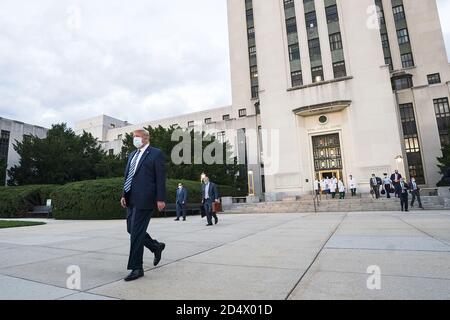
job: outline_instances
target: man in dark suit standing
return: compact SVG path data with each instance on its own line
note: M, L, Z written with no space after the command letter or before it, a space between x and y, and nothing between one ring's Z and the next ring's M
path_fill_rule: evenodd
M410 187L406 181L402 178L401 177L399 184L399 193L401 204L401 211L405 211L407 212L409 211L408 204L408 191L410 188Z
M125 173L125 179L124 188L121 200L122 207L127 209L127 230L130 235L130 251L127 270L132 270L130 274L123 280L128 281L132 281L144 276L143 265L143 261L144 247L148 248L154 255L154 267L158 264L161 259L161 254L165 247L165 243L160 243L156 240L151 238L147 231L147 229L156 206L160 212L165 209L166 189L166 175L165 160L162 151L149 145L150 137L149 132L143 129L139 129L134 132L133 137L133 144L138 149L134 151L129 155Z
M176 193L176 210L177 218L174 220L179 222L181 215L183 215L183 221L186 221L186 211L185 207L187 200L187 190L182 183L179 183L178 186Z
M391 180L394 187L396 197L400 197L400 180L402 179L402 175L397 171L399 170L395 170L395 171L391 176Z
M212 205L213 207L213 202L219 202L219 195L218 190L216 184L210 182L209 177L205 173L202 188L202 203L204 207L208 222L207 226L212 226L212 216L215 220L215 224L219 223L217 215L213 210Z

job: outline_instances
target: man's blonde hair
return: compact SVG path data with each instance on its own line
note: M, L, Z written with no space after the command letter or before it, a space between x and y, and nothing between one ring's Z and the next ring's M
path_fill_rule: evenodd
M148 132L146 129L142 128L139 129L137 129L132 132L135 133L142 133L145 135L143 136L149 138L150 136L149 130Z

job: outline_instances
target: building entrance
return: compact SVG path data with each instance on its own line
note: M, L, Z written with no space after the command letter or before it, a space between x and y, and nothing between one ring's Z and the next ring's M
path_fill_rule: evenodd
M319 180L334 177L338 179L343 178L342 172L343 168L341 150L339 134L338 133L332 134L312 137L313 154L314 158L315 177Z

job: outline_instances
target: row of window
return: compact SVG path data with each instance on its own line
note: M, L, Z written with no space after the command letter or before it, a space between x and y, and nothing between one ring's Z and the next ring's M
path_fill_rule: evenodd
M253 11L253 5L252 0L245 0L246 14L247 29L247 33L249 53L250 71L251 93L251 97L255 99L258 98L259 92L258 72L257 65L257 61L255 39L255 33Z
M294 6L294 0L284 0L285 13L291 12L290 17L286 19L286 27L288 39L296 39L296 41L288 45L289 60L291 64L291 83L292 87L295 87L303 85L303 75L300 67L300 49L298 41L298 32ZM309 39L308 42L309 56L311 61L321 64L321 54L320 39L318 38ZM329 40L330 48L332 52L343 49L342 38L340 31L329 35ZM327 21L328 24L338 22L339 18L337 6L334 4L325 8ZM343 77L347 76L346 71L345 60L333 62L333 70L335 78ZM306 27L308 31L317 27L317 18L316 11L305 12ZM311 68L312 82L319 82L324 80L323 68L322 64ZM304 0L305 5L313 0ZM293 70L292 66L296 66Z
M239 109L238 112L239 117L242 118L247 116L247 110L245 109ZM223 115L222 118L223 121L227 121L231 120L230 114L225 114L227 115ZM210 118L205 118L204 121L205 124L209 124L213 123L212 118L208 117ZM190 128L195 126L195 121L188 121L188 127L190 127ZM178 126L178 124L174 124L171 126L176 127Z
M401 76L393 77L392 82L393 90L401 90L411 88L414 86L412 76L413 75L407 74ZM430 85L441 83L440 73L437 73L433 74L427 75L428 83Z

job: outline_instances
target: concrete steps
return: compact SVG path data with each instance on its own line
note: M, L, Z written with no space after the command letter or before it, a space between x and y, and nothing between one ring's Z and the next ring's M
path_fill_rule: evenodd
M337 199L323 199L316 208L318 212L347 212L370 211L400 211L400 200L395 198L389 199L384 198L376 200L370 197L362 197L360 198L349 198L341 200ZM253 204L247 204L241 203L232 205L224 208L225 212L236 213L286 213L309 212L315 212L314 201L310 198L304 198L297 201L291 201L265 202ZM426 210L445 210L444 199L437 197L422 197L422 201L423 205ZM412 210L419 210L417 202ZM412 201L410 196L409 201Z

